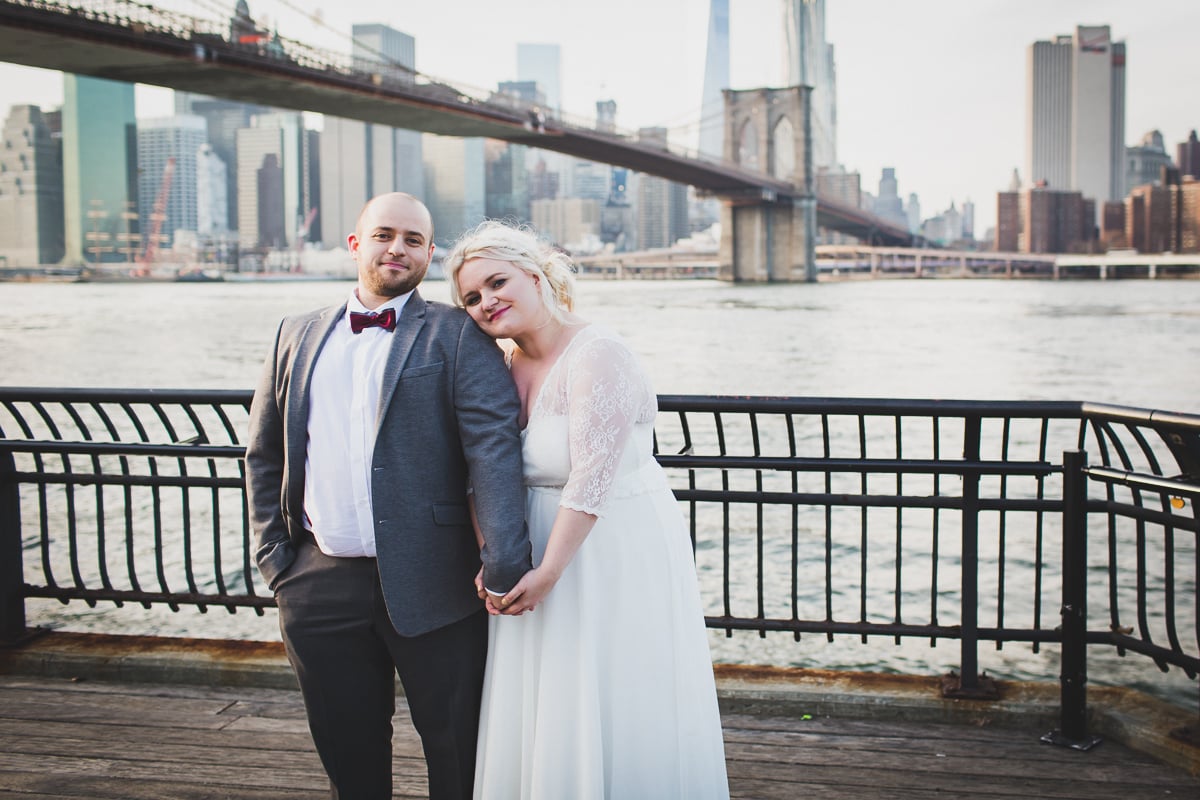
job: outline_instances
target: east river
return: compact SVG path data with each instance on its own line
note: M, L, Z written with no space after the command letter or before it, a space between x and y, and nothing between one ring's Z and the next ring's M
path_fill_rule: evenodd
M712 281L581 281L578 312L622 332L649 368L659 394L689 394L1021 400L1084 400L1200 414L1200 280L1063 281L978 279L863 280L793 285L733 285ZM158 388L252 388L279 316L340 301L352 290L352 282L321 281L193 283L0 283L0 375L7 386ZM937 674L958 666L958 642L861 643L857 638L792 637L711 634L714 659ZM30 623L75 629L121 630L195 636L278 639L274 617L242 613L172 614L127 607L98 615L88 608L29 602ZM1096 682L1135 683L1195 705L1195 686L1177 668L1162 676L1142 658L1107 659L1092 650L1090 672ZM980 650L981 667L997 677L1057 678L1057 654L1031 656L1028 646L1008 645L997 654L989 643ZM432 280L421 289L428 299L447 299L446 283Z

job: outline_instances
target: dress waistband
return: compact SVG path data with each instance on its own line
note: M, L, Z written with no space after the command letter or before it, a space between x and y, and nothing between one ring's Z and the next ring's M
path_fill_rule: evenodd
M670 487L666 474L656 460L650 460L632 472L622 475L615 479L608 493L608 499L635 496ZM565 485L558 485L526 485L528 491L560 493Z

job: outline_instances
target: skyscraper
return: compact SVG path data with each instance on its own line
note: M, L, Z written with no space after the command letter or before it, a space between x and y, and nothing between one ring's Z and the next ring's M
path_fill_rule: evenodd
M711 0L710 7L700 125L699 150L702 154L716 158L724 158L724 107L723 90L730 87L729 12L729 0Z
M528 172L526 168L526 147L488 138L484 143L486 168L485 187L485 213L488 218L524 221L531 219L528 187Z
M1200 141L1197 136L1197 132L1193 128L1187 140L1178 144L1177 149L1177 165L1182 176L1189 175L1200 180Z
M197 154L197 231L202 237L215 238L221 237L229 231L227 224L228 214L227 173L231 170L215 151L211 144L203 144Z
M180 115L194 115L202 117L206 121L207 140L216 156L226 165L226 217L221 226L227 230L236 230L238 225L237 208L238 186L235 166L237 162L237 131L250 126L252 119L259 114L266 113L270 110L262 106L185 92L175 91L175 114Z
M669 248L677 241L688 236L690 232L688 217L687 186L662 178L643 174L638 177L637 230L637 249ZM661 145L665 149L667 145L667 130L663 128L643 128L638 131L638 141Z
M1071 114L1072 36L1057 36L1054 41L1039 41L1029 46L1027 53L1026 166L1025 174L1032 183L1058 190L1065 190L1071 186Z
M0 137L0 256L9 266L32 266L58 263L64 252L61 145L52 139L50 129L39 107L31 105L15 105L10 110Z
M237 226L239 246L243 249L255 249L261 247L280 247L286 245L280 221L278 231L271 225L263 225L260 216L260 207L283 208L282 186L270 180L262 181L259 173L265 169L269 176L277 173L284 146L283 130L276 126L264 125L241 129L237 133L236 145L237 153L236 172L237 190ZM277 188L279 197L267 196L275 193Z
M1148 184L1162 185L1162 170L1173 166L1171 159L1167 152L1161 132L1156 129L1146 133L1137 145L1125 148L1125 186L1129 189Z
M126 213L137 208L136 141L136 122L133 84L64 73L63 138L63 181L66 260L70 263L126 260L126 254L121 252L122 244L138 234L137 214Z
M303 239L302 230L313 209L318 207L319 183L316 167L318 143L317 132L304 129L301 114L294 112L281 112L255 116L252 127L237 131L238 230L240 246L244 248L278 248L298 245ZM260 208L273 209L268 217L261 217ZM281 209L282 223L277 222L276 208ZM260 226L260 218L270 220L266 228Z
M171 117L139 120L138 125L139 210L143 235L148 234L155 222L151 216L160 192L166 188L165 218L159 223L160 247L170 247L176 230L197 232L198 228L197 159L200 149L206 142L206 121L198 116L183 115ZM165 178L166 165L172 158L175 164L170 178Z
M1125 43L1111 41L1110 26L1078 26L1073 36L1060 35L1052 42L1037 42L1030 46L1027 64L1027 173L1033 184L1060 190L1077 190L1100 206L1107 200L1120 200L1125 193L1124 144L1125 118Z
M561 45L546 43L517 43L517 81L522 83L533 82L547 112L543 115L548 118L556 116L562 112ZM526 155L526 167L532 171L539 169L538 163L543 161L545 174L555 176L550 180L556 180L564 195L570 194L571 158L559 153L530 149ZM539 198L531 191L530 200Z
M321 241L328 247L344 245L346 235L352 232L362 206L373 196L392 191L403 191L420 197L425 195L422 160L422 138L419 132L325 115L320 145L321 205L317 219ZM415 41L412 36L381 24L357 24L352 27L354 60L363 68L388 69L394 78L412 80L415 73Z
M440 246L446 246L468 229L484 220L486 204L484 139L480 138L461 138L424 134L422 144L427 188L424 199L434 222L435 242Z
M874 211L876 215L891 221L898 226L907 229L908 225L908 219L898 192L898 182L895 176L895 168L888 167L882 169Z
M810 119L813 168L832 167L837 163L836 73L833 46L825 41L824 0L783 0L783 29L785 38L784 59L784 76L787 86L805 85L813 88L810 96L811 110Z

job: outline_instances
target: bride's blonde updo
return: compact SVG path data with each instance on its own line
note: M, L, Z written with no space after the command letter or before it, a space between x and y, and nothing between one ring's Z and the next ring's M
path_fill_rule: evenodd
M555 319L562 320L565 313L573 309L575 286L575 272L573 263L568 255L541 239L529 227L512 225L496 220L488 220L462 235L457 241L443 261L443 269L450 286L451 299L460 307L464 305L458 285L458 274L464 263L475 258L486 258L510 263L539 280L538 286L543 304Z

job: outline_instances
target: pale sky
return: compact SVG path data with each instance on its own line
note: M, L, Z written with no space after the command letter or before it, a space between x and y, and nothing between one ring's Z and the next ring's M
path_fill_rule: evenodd
M847 169L860 171L864 190L876 193L882 167L895 167L901 196L918 193L924 218L969 199L975 203L978 235L995 224L995 198L1025 161L1025 58L1030 43L1073 32L1076 25L1110 25L1113 39L1126 41L1126 144L1136 144L1149 129L1161 130L1170 155L1200 122L1200 49L1194 42L1200 27L1200 1L1188 0L826 0L826 39L836 47L839 159ZM252 15L266 19L281 35L335 50L349 51L349 30L353 23L384 23L415 37L419 72L487 90L515 77L517 43L558 43L562 48L563 112L575 117L592 118L597 99L616 100L618 127L666 126L680 145L694 144L700 106L709 2L701 0L471 0L407 2L372 0L248 0ZM730 0L732 89L782 84L780 0ZM13 103L34 103L50 109L62 103L61 75L0 63L0 112ZM229 16L233 0L161 0L155 5L210 18ZM170 91L139 88L138 116L157 116L171 113Z

